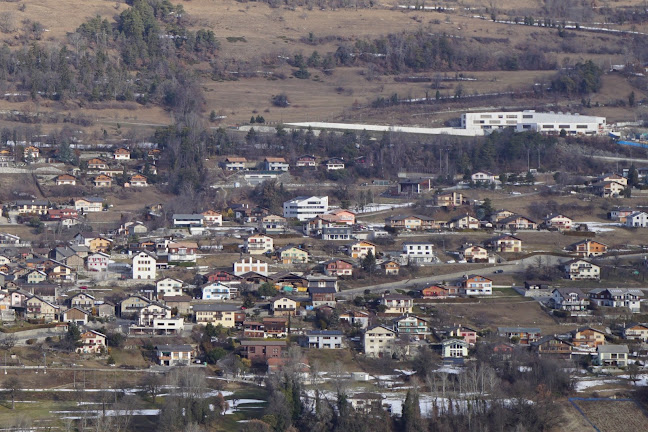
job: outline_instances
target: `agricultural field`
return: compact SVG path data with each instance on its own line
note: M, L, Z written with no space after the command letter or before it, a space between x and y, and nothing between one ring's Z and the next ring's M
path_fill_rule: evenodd
M624 431L629 429L634 430L644 430L648 429L648 416L646 416L645 411L638 406L636 402L628 400L577 400L575 402L582 411L591 424L601 432L611 432Z

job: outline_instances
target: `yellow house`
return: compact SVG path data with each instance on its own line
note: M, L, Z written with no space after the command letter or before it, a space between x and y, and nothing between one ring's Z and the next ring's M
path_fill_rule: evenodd
M376 254L376 245L370 242L366 241L360 241L350 246L352 247L350 251L352 258L361 259L365 258L370 252L375 258Z
M206 325L210 323L216 326L220 324L223 328L231 328L235 327L237 320L237 315L244 315L238 306L234 305L220 304L208 303L210 304L197 304L193 306L197 324Z
M97 237L90 240L88 246L89 250L93 253L98 252L102 252L106 253L110 250L112 245L112 241L108 239L101 237Z
M309 253L305 250L298 247L288 246L283 248L278 251L279 257L283 264L307 263L309 259Z

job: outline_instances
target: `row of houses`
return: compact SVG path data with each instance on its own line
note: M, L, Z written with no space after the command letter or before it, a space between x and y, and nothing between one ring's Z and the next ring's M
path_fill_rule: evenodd
M224 159L219 165L226 171L241 171L258 169L264 171L274 172L278 171L283 172L288 172L291 165L284 157L265 157L262 162L251 161L243 157L232 156ZM314 155L304 155L295 159L293 163L294 167L307 168L313 168L319 165L323 166L326 170L331 171L345 169L347 162L342 158L331 158L324 160L320 163ZM363 157L354 161L362 163Z

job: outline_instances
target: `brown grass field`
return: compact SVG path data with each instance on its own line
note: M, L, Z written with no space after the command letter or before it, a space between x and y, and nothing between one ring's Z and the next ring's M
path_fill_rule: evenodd
M603 65L624 63L624 55L602 55L585 52L588 48L620 43L622 35L576 32L570 43L577 48L574 52L564 55L555 29L501 24L472 17L481 14L488 15L486 3L481 1L450 2L445 6L457 9L445 12L405 10L395 7L408 2L386 2L369 9L270 8L266 3L244 3L231 0L195 0L182 3L194 28L212 28L221 43L219 59L249 60L259 71L292 74L289 66L271 69L264 66L262 60L302 53L307 56L315 49L322 54L336 50L334 42L311 46L299 40L312 32L317 37L334 36L350 42L398 32L429 31L470 39L477 37L508 39L508 43L490 44L483 46L495 54L528 42L538 42L561 62L568 58L572 61L592 59ZM480 100L440 107L433 106L374 110L362 108L379 96L423 97L430 86L420 83L397 83L391 75L368 81L362 74L363 68L337 68L330 77L313 68L309 80L254 78L216 82L205 76L203 82L206 98L205 111L228 116L220 124L233 125L247 122L252 114L260 113L270 122L337 120L373 123L395 123L432 126L441 124L471 106L484 106ZM18 9L19 3L0 3L0 13L9 12L16 25L17 31L0 35L0 39L14 46L24 19L41 22L47 30L42 38L45 44L59 44L85 20L97 15L110 19L125 9L127 5L103 0L56 2L49 0L30 1L24 12ZM91 116L96 122L87 132L107 130L112 137L128 129L144 131L158 124L166 124L172 121L170 114L156 107L121 104L83 106L70 102L65 105L43 100L19 103L1 100L0 110L15 109L35 112L54 110L66 114ZM465 94L531 89L533 84L549 77L553 71L465 72L479 81L463 83ZM607 75L601 93L592 96L592 102L606 103L627 96L633 89L624 77ZM504 18L530 14L539 7L537 1L509 1L497 2L498 15ZM551 103L570 111L569 104L581 101L564 99L541 101L504 98L496 102L498 106L527 107ZM607 115L611 120L634 119L633 110L628 108L590 108L586 113ZM270 96L284 92L289 96L292 106L282 109L271 106ZM614 8L637 4L638 0L614 2ZM55 129L60 125L42 125L43 132ZM454 94L454 82L441 93ZM635 89L639 100L648 93ZM635 31L646 31L646 26L634 26ZM464 7L477 8L467 12ZM457 113L446 113L457 108Z
M600 400L598 401L577 401L577 404L585 414L590 421L602 432L613 432L630 430L639 431L643 431L648 430L648 418L635 402L629 401L610 401Z

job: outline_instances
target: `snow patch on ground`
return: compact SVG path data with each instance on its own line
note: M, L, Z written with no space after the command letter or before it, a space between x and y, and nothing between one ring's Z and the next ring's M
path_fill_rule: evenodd
M615 223L592 222L578 222L575 224L582 224L587 226L589 231L596 232L609 232L614 231L614 227L619 227L623 224Z

